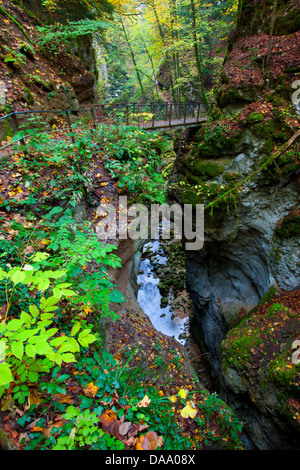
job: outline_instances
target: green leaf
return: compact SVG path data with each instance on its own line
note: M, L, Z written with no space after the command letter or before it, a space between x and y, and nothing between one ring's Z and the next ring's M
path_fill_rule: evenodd
M63 355L62 353L62 357L61 355L63 361L67 363L76 362L76 360L74 354L70 353L64 353Z
M32 260L35 262L39 262L44 260L48 258L49 256L49 254L44 252L38 252L33 255Z
M4 363L5 364L0 364L0 386L5 385L9 383L13 380L13 376L12 376L10 368L8 364Z
M22 341L13 341L10 346L12 354L16 357L21 360L24 354L24 346Z
M67 270L59 270L57 271L50 271L49 273L49 277L52 278L56 278L54 279L62 277L67 273Z
M78 342L84 347L88 347L89 345L90 344L96 341L97 339L94 335L90 334L82 338L78 338Z
M42 281L38 281L37 283L38 285L38 289L43 292L49 288L50 284L50 283L49 279L43 279Z
M81 327L81 323L79 322L78 322L74 324L71 330L70 334L71 336L75 336L77 334Z
M36 355L36 351L35 347L31 344L27 344L25 347L25 351L28 357L30 357L34 358Z
M14 283L15 284L22 283L24 281L25 277L26 277L25 272L21 271L19 271L15 272L12 276L12 280Z
M69 289L61 289L62 294L66 296L76 296L79 295L75 292Z
M35 344L35 348L37 353L43 355L44 355L48 354L51 349L51 348L48 343L42 342L44 343L39 343Z
M37 317L39 314L39 310L36 305L32 304L29 306L29 310L32 316Z
M67 339L67 337L65 336L61 336L63 337L58 337L53 339L52 341L51 339L51 346L56 347L60 347Z
M48 336L45 334L41 334L41 335L29 338L28 343L32 344L36 344L45 343L47 342Z
M54 287L53 290L53 294L57 301L62 297L62 293L60 289L56 287Z
M27 312L23 312L22 310L20 317L20 320L24 323L30 324L32 319L32 318Z
M88 335L91 331L91 329L85 329L79 333L79 338L82 338Z
M17 319L12 319L14 320L9 321L7 325L7 330L10 331L16 331L20 328L22 327L23 323L22 321Z
M50 218L54 215L59 213L62 212L63 208L62 208L58 206L56 207L54 207L48 214L44 216L45 219L49 219Z
M42 307L43 309L46 308L53 306L57 303L57 300L55 296L50 296L50 297L46 299L44 297L40 300L42 301L43 298L43 305Z
M5 359L5 355L6 343L4 341L0 340L0 364L2 361L3 363Z
M50 328L52 329L48 329L46 333L48 337L48 338L54 335L58 330L57 328Z
M110 301L116 303L121 303L126 301L125 297L124 296L121 292L117 290L113 290L110 294Z

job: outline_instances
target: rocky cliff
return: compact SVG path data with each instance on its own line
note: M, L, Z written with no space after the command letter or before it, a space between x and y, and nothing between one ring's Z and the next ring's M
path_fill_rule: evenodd
M287 292L297 292L300 286L299 249L299 140L296 133L299 128L299 118L295 96L295 81L300 79L300 7L297 1L250 1L240 1L237 26L230 36L227 51L219 81L215 89L216 102L210 120L194 134L192 130L178 145L179 151L171 181L170 198L182 203L205 204L205 241L203 249L195 252L187 250L187 286L194 303L192 334L210 355L209 366L217 387L237 409L247 425L247 431L254 446L262 449L293 448L295 433L299 432L296 411L299 406L299 367L291 362L291 345L300 333L299 313L300 309L299 296L295 297L292 308L277 297ZM260 315L260 327L256 321L256 341L251 336L251 324L255 310L266 303L270 309L275 303L283 316L270 322L270 314ZM287 367L288 382L277 380L275 364L280 354L281 367ZM271 355L266 353L266 336L261 333L271 328L275 329L269 339L274 345ZM253 366L251 362L256 353L269 358ZM250 331L250 335L245 338L244 323ZM294 320L285 328L286 316ZM288 403L293 403L294 412L288 412ZM261 378L256 381L249 380L253 375ZM242 361L238 359L241 351L245 354ZM229 363L229 356L238 358Z

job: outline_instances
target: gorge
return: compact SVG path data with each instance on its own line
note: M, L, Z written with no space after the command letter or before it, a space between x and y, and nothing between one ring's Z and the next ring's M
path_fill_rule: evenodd
M35 242L31 241L21 249L27 267L34 251L46 253L50 261L43 266L42 258L35 262L48 273L57 269L69 289L86 289L86 304L62 302L55 323L64 320L62 337L80 321L86 329L96 325L99 345L78 360L78 365L66 363L61 371L67 385L63 394L52 368L44 380L42 399L30 382L22 381L27 402L43 406L45 390L51 390L48 408L56 406L62 435L48 432L54 422L48 417L41 425L31 408L27 419L25 406L17 420L13 396L23 390L3 387L0 428L16 432L14 446L20 446L20 426L9 428L6 422L21 420L26 446L82 446L69 425L76 418L63 408L68 405L92 416L99 436L94 440L93 430L85 431L91 440L83 446L103 445L110 449L145 449L145 439L160 449L162 435L170 449L182 449L191 444L193 449L233 449L290 450L299 449L300 413L300 381L299 364L292 361L293 345L300 337L299 190L299 114L297 107L300 58L300 7L296 0L239 0L235 27L230 32L223 64L210 96L214 101L208 120L198 127L152 133L110 122L110 116L102 115L100 127L84 135L84 119L74 129L75 141L32 140L36 146L31 157L20 154L20 148L1 172L2 270L17 267L19 237L37 215L42 232ZM117 46L112 42L108 60L102 38L94 35L78 37L69 47L69 53L60 44L55 54L39 49L22 63L11 68L3 59L1 75L8 91L5 111L40 107L70 110L72 122L77 123L77 108L90 104L111 92L115 99L133 94L141 100L143 91L167 101L183 87L177 67L177 88L172 89L172 77L167 74L171 61L178 65L178 56L165 55L154 83L138 82L141 63L130 65L137 77L135 85L119 71L123 68L115 58ZM124 215L118 206L121 194L148 207L159 202L182 207L204 205L204 246L187 249L188 238L162 243L148 239L104 240L100 231L106 204L111 204L119 221ZM76 246L72 237L82 229L92 228L91 247L100 264L85 249L90 236ZM20 6L10 10L33 36L35 28ZM149 403L164 407L176 395L188 416L182 415L177 407L149 411ZM22 32L13 22L14 37L9 46L21 43ZM1 124L1 140L13 135L15 129ZM74 218L67 237L65 212ZM7 293L0 302L8 316ZM62 229L62 246L53 234ZM195 92L195 81L189 77L188 86ZM109 442L101 435L102 430L113 438ZM51 116L50 127L61 124ZM30 297L25 286L21 299ZM81 257L71 251L73 242ZM7 16L1 16L2 26L6 25ZM59 247L67 250L60 259ZM49 286L57 288L54 276ZM135 389L129 386L136 376ZM34 303L40 299L34 290ZM95 243L94 234L98 235L98 249ZM110 253L110 242L117 248ZM13 309L13 321L19 318ZM120 82L113 79L119 72ZM140 229L145 233L146 221Z

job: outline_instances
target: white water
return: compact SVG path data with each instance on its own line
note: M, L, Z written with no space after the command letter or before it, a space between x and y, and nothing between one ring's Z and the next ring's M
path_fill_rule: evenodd
M155 329L168 336L173 337L182 344L185 344L185 339L179 339L179 335L185 332L187 327L188 318L181 319L176 317L172 320L172 311L170 306L163 308L160 307L161 299L162 297L158 288L159 279L154 277L153 267L149 259L144 259L141 263L140 269L143 273L137 276L137 283L141 285L138 291L137 300L140 306L148 317ZM149 245L156 254L160 247L159 241L148 242L144 247L144 251ZM158 254L155 256L160 264L166 264L167 258Z

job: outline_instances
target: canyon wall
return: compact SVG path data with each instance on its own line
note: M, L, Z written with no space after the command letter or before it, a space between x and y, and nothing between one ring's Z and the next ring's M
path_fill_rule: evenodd
M300 10L298 1L252 1L240 1L237 26L229 38L227 52L219 81L214 90L216 102L209 120L196 133L192 130L185 133L177 144L178 154L170 184L170 199L182 203L205 204L205 245L200 251L187 251L187 286L194 303L194 313L191 322L192 334L206 351L212 376L216 387L236 409L245 423L251 444L261 449L293 448L299 428L299 368L291 362L291 343L300 335L298 292L300 286L299 247L299 139L294 137L299 128L299 118L295 96L295 83L300 77ZM271 372L280 356L282 363L279 367L294 371L278 384ZM283 338L279 328L278 335L270 338L272 324L286 325L293 318L293 327L287 327L287 334ZM274 304L279 304L269 329L264 330L263 325L269 324L270 313L261 310L263 305L271 309ZM263 324L245 336L244 325L251 331L251 323L258 313ZM272 352L267 349L267 338L274 346ZM285 292L296 294L291 302ZM256 353L256 359L264 356L264 361L253 361ZM231 354L238 359L228 363ZM259 378L255 383L251 380L252 375ZM279 150L277 157L271 158Z

